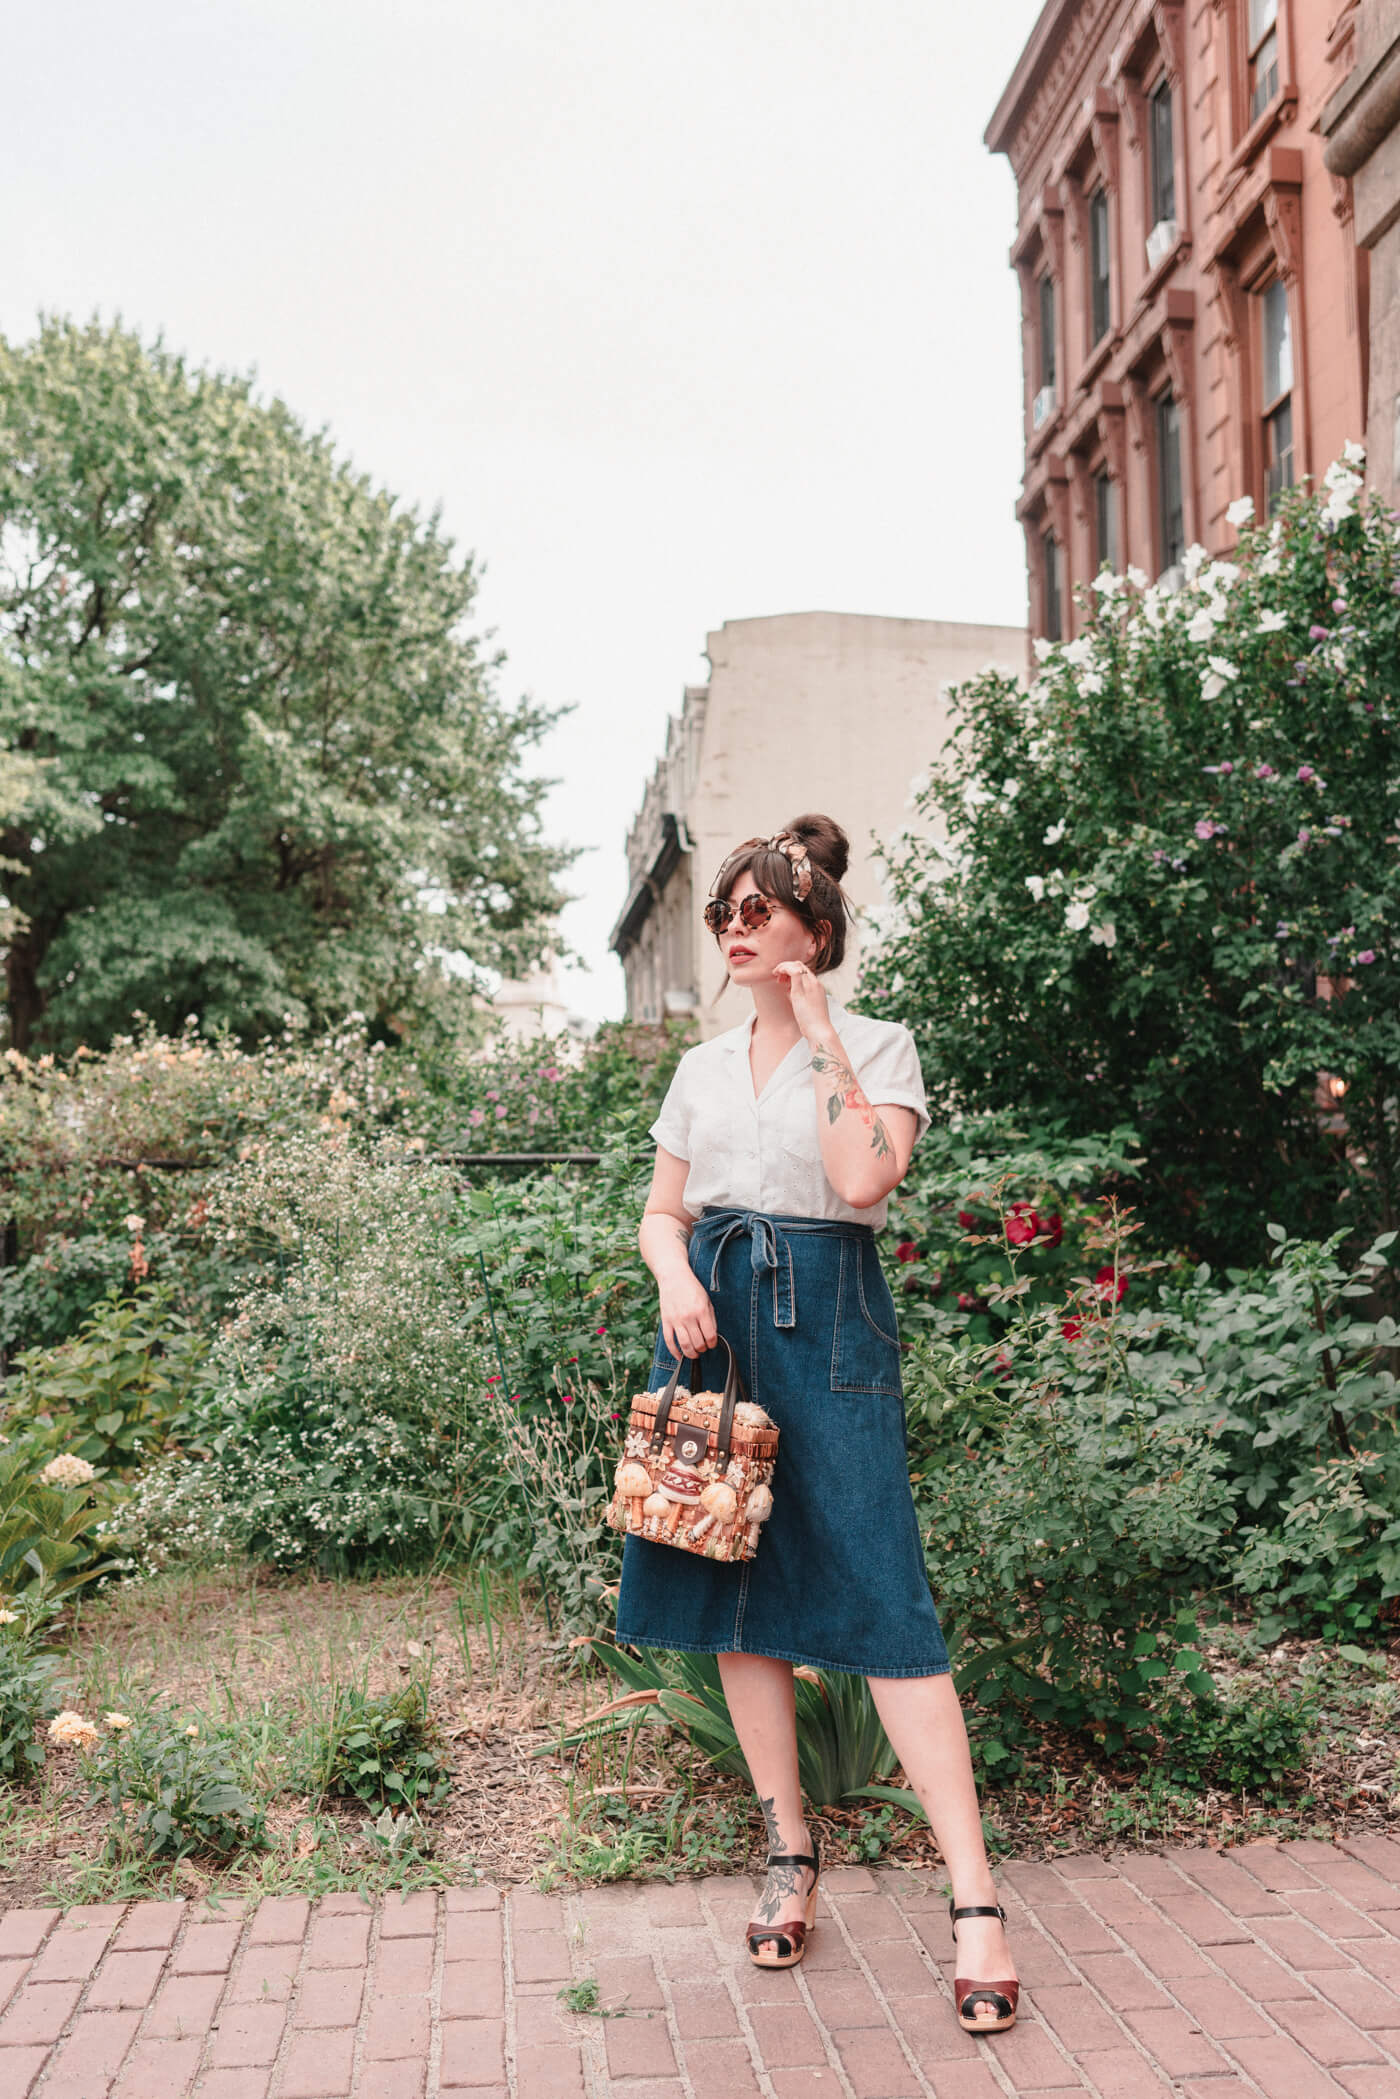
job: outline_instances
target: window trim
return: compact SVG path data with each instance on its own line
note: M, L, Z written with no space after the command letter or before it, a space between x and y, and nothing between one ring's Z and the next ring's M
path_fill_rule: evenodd
M1186 538L1184 465L1182 453L1181 408L1169 384L1160 392L1152 396L1154 427L1155 529L1157 544L1157 572L1159 576L1174 566L1185 552ZM1174 553L1170 551L1168 506L1168 492L1163 439L1165 416L1168 409L1174 412L1175 468L1175 508L1179 523L1180 548Z
M1175 221L1179 230L1181 222L1177 212L1177 117L1174 91L1169 74L1164 64L1149 84L1144 86L1144 122L1147 150L1146 156L1148 219L1147 232L1162 221ZM1161 210L1156 110L1160 103L1167 111L1169 127L1169 152L1170 210Z
M1112 242L1112 204L1107 186L1101 179L1087 198L1087 237L1086 244L1089 296L1085 306L1088 329L1088 350L1091 354L1113 330L1114 280ZM1102 218L1102 274L1095 270L1096 222ZM1102 326L1097 325L1100 287L1102 291Z

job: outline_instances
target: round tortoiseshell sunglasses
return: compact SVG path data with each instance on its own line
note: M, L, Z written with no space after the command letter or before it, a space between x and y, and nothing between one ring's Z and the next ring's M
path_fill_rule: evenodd
M736 913L745 930L756 931L769 922L773 914L774 904L760 892L754 890L741 898L736 906L730 899L713 897L707 904L704 911L704 922L715 936L723 934L729 927Z

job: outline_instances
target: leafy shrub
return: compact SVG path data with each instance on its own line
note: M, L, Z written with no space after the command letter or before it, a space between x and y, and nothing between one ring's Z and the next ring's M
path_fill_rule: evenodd
M61 1664L58 1656L36 1649L28 1638L16 1635L18 1627L0 1626L0 1781L20 1784L35 1776L46 1760L42 1728L61 1706L58 1677Z
M1265 1793L1278 1790L1305 1762L1309 1739L1316 1725L1318 1702L1315 1686L1294 1687L1251 1684L1238 1686L1226 1700L1204 1699L1187 1708L1169 1709L1159 1720L1163 1741L1160 1759L1172 1781L1199 1784L1205 1782L1234 1791Z
M1070 1309L1027 1306L1020 1276L993 1293L1015 1309L1003 1343L970 1349L959 1332L932 1333L913 1347L908 1368L912 1470L932 1585L953 1641L960 1674L984 1709L1091 1732L1111 1750L1147 1733L1163 1679L1177 1675L1198 1695L1211 1688L1195 1645L1195 1590L1217 1562L1232 1510L1220 1452L1203 1431L1186 1423L1160 1423L1124 1369L1118 1331L1123 1312L1116 1290L1082 1277ZM1124 1273L1131 1223L1114 1208L1108 1222L1085 1235L1094 1264ZM979 1753L990 1768L1013 1754L1010 1741L982 1731ZM1091 1361L1076 1377L1076 1354Z
M673 1020L654 1025L629 1022L603 1024L585 1048L567 1037L522 1041L506 1037L438 1077L455 1122L456 1144L468 1151L596 1150L616 1142L619 1136L645 1130L654 1117L681 1056L694 1037L694 1025Z
M452 1769L433 1744L425 1683L414 1681L391 1693L372 1695L355 1686L337 1687L314 1761L313 1790L395 1808L438 1804L450 1790Z
M144 1286L127 1298L113 1291L92 1310L72 1338L53 1347L28 1351L15 1360L15 1377L5 1390L4 1421L10 1424L52 1426L64 1448L101 1470L130 1471L167 1446L184 1424L186 1408L208 1349L208 1340L172 1309L170 1289Z
M1220 1263L1257 1261L1265 1218L1319 1239L1350 1220L1365 1235L1400 1208L1394 1101L1400 1082L1400 953L1392 937L1400 685L1400 535L1379 496L1362 501L1356 452L1328 469L1326 493L1290 492L1269 524L1244 532L1228 560L1188 549L1181 589L1104 574L1083 596L1083 630L1072 642L1047 644L1030 690L997 671L978 675L956 694L956 728L917 804L942 841L914 840L890 855L895 921L862 976L862 1006L896 1012L914 1028L935 1108L1063 1118L1071 1135L1131 1125L1150 1163L1139 1199L1154 1240ZM1323 1073L1345 1083L1344 1111L1318 1088Z
M197 1853L225 1857L266 1844L264 1816L239 1781L232 1738L224 1730L207 1730L201 1722L182 1723L167 1711L152 1710L116 1727L109 1715L107 1729L85 1760L92 1802L105 1799L111 1811L107 1856L178 1860Z
M0 1595L30 1616L108 1570L112 1562L101 1560L103 1506L91 1481L68 1486L43 1479L43 1468L55 1462L51 1448L30 1435L0 1447Z
M1385 1454L1362 1450L1305 1468L1292 1479L1277 1527L1249 1533L1236 1562L1235 1581L1257 1612L1256 1635L1262 1645L1289 1629L1305 1630L1331 1640L1355 1641L1393 1627L1400 1590L1400 1448L1393 1443Z

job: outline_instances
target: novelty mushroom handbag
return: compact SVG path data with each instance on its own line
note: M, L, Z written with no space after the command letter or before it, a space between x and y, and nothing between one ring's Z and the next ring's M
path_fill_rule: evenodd
M680 1360L662 1391L637 1395L632 1400L623 1454L615 1474L615 1493L606 1519L615 1530L722 1561L751 1560L773 1505L771 1486L780 1432L762 1408L747 1399L732 1348L720 1337L729 1362L723 1393L694 1391L694 1362L689 1367L690 1390L678 1389Z

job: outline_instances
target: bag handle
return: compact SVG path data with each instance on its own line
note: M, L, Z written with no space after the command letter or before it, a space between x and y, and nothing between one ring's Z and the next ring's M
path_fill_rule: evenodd
M716 1460L723 1467L727 1466L731 1455L732 1433L735 1409L739 1401L747 1397L734 1352L727 1340L721 1334L717 1340L726 1352L728 1363L717 1436ZM659 1452L664 1443L682 1364L689 1363L688 1380L690 1391L694 1394L697 1359L678 1358L667 1383L659 1395L650 1444L652 1453Z

